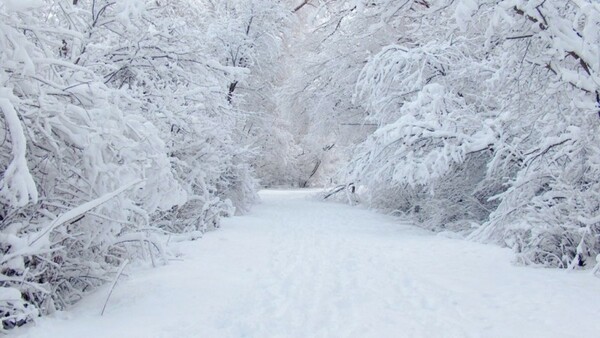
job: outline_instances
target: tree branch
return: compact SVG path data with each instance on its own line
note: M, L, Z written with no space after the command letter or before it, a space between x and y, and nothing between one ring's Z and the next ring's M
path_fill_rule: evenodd
M310 0L304 0L303 3L302 3L296 7L294 9L292 12L295 13L302 9L305 5L308 5Z

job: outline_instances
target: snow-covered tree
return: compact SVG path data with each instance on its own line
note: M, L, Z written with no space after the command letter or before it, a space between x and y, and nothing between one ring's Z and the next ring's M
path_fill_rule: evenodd
M367 121L379 125L379 129L359 148L351 165L349 178L363 183L373 206L416 216L428 227L437 230L450 228L471 233L472 238L504 244L516 248L520 262L562 267L582 266L599 252L597 195L599 191L597 166L599 159L596 139L598 132L598 4L591 1L576 1L565 3L558 1L440 1L407 1L394 11L388 10L395 2L381 2L372 6L388 9L379 13L373 25L395 22L402 37L384 48L367 63L358 79L355 101L368 111Z
M275 89L284 67L280 61L284 42L287 37L289 24L292 13L287 4L277 0L264 1L248 0L238 1L223 0L219 1L205 1L207 10L203 17L207 33L205 37L206 52L216 57L222 64L242 71L231 79L226 97L237 113L236 132L233 139L240 144L252 150L254 154L252 161L254 169L263 186L290 184L290 173L295 170L294 155L299 151L294 147L293 139L283 115L276 103Z
M362 140L374 130L373 126L364 123L364 110L352 101L352 94L363 63L371 53L376 52L386 42L393 30L389 29L370 29L371 19L360 15L357 5L353 2L313 1L307 1L297 4L296 18L292 36L288 41L285 60L289 66L278 92L279 107L286 115L296 142L302 151L298 157L298 179L300 185L327 185L336 180L338 170L347 163L354 145Z

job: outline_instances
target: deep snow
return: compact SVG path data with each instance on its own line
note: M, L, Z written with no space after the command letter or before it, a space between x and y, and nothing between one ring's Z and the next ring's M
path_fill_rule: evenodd
M312 200L310 191L262 191L262 202L249 215L226 220L222 228L195 242L177 243L173 249L181 252L183 259L158 268L132 272L117 284L104 316L99 316L109 286L100 289L69 311L40 319L35 326L18 330L16 336L29 337L292 337L591 337L600 335L600 281L588 272L570 272L514 266L510 250L434 235L394 219L355 207Z

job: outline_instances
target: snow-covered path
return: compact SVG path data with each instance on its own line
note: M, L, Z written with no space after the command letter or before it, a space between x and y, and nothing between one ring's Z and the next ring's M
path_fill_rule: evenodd
M355 207L311 200L307 191L265 191L260 194L263 200L249 215L226 220L221 230L207 234L202 240L179 244L184 259L159 268L135 272L119 283L113 294L104 317L99 315L108 288L102 288L68 312L40 320L37 326L18 332L25 337L317 337L598 337L600 333L600 281L586 273L516 267L510 264L511 252L505 249L437 236L407 225L398 224L398 220Z

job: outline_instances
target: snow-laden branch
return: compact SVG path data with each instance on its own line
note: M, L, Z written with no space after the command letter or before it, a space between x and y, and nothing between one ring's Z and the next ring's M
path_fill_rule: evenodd
M10 141L12 145L12 160L0 180L0 198L8 202L8 204L17 207L22 207L26 205L30 202L36 203L38 198L38 192L33 178L28 167L27 160L27 144L25 134L17 113L10 99L17 99L5 88L0 88L0 109L4 116L10 135Z
M34 245L39 240L48 236L51 231L64 223L74 219L99 206L103 204L127 190L137 185L143 181L139 180L128 184L110 193L104 195L81 205L62 214L43 229L29 243L30 246Z

